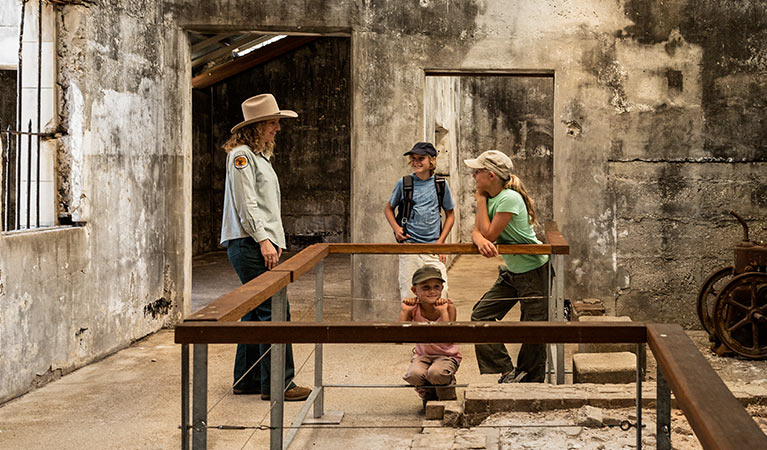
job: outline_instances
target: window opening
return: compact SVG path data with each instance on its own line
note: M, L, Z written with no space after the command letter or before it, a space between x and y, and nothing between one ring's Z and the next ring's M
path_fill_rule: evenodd
M55 127L54 98L54 19L52 6L40 0L21 0L16 17L0 17L4 26L18 27L18 44L15 68L16 82L16 95L12 96L4 90L2 110L15 109L15 114L10 113L0 116L0 157L1 192L2 231L8 231L55 226L54 172L54 144L48 139L54 135L48 131ZM11 48L2 50L3 59L7 61ZM12 102L15 108L9 106Z

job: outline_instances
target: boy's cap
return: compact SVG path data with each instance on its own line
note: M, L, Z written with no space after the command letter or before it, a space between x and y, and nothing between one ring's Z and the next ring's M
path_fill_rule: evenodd
M427 155L433 157L437 157L437 151L431 143L425 142L419 142L414 145L412 149L404 154L406 156L412 154L423 155Z
M486 169L492 171L501 178L505 180L509 179L513 170L513 164L510 158L502 152L497 150L488 150L479 155L477 158L464 160L464 163L469 167L473 169Z
M425 265L415 271L412 277L412 285L414 286L420 283L430 279L438 279L444 283L444 280L442 276L441 272L438 268L433 266Z

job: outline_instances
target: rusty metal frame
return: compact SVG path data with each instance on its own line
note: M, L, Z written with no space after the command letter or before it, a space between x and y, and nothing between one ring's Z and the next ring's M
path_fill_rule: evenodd
M462 343L621 343L648 344L657 359L659 379L673 391L677 406L682 409L697 437L705 449L767 448L767 438L745 409L714 371L679 325L635 322L585 323L571 322L509 322L487 323L468 322L411 324L358 322L238 322L240 317L318 265L331 253L351 254L356 253L378 254L431 253L476 254L478 249L470 244L314 244L275 268L216 300L207 307L191 316L175 328L175 343L182 345L182 356L188 344L207 346L211 344L259 343L285 344L294 343L424 343L439 341ZM499 245L500 253L565 255L570 252L568 244L554 225L547 227L547 245ZM193 424L188 423L189 396L182 400L182 418L188 418L182 425L182 437L187 435ZM669 437L667 417L658 421L658 434ZM659 401L663 406L662 413L667 414L669 403ZM641 432L637 429L637 440L641 446ZM188 365L182 365L182 370L188 374ZM659 394L659 399L668 395L667 391ZM182 445L188 445L189 439L182 439ZM319 392L309 399L315 402ZM669 440L659 439L659 446Z

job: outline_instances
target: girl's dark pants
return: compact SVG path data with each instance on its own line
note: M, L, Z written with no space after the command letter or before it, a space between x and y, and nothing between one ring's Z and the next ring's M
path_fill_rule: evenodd
M521 321L548 321L548 262L542 266L527 272L518 274L510 272L503 266L499 266L499 275L495 283L474 306L471 317L471 321L494 321L502 319L514 305L521 302ZM480 373L504 373L514 370L514 366L503 342L493 344L476 344L475 349ZM543 382L545 377L546 352L544 344L535 344L523 343L517 359L517 372L524 371L528 374L522 381L527 382Z
M245 375L252 365L270 348L270 344L238 344L237 347L234 368L234 382L245 376L234 388L246 391L266 393L270 393L270 355L265 356L258 365ZM228 257L238 276L243 284L267 271L266 265L258 243L251 237L230 240L227 251ZM241 321L271 321L271 297L242 317ZM286 352L285 385L288 390L296 386L292 382L294 375L294 363L291 344L286 344ZM286 320L290 320L289 305L286 305Z

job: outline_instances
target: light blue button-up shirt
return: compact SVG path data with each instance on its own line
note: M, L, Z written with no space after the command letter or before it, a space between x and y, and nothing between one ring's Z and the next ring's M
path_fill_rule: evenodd
M286 248L284 231L281 219L281 198L279 181L270 161L261 153L256 154L245 144L231 150L227 157L226 168L227 174L226 178L221 236L220 243L227 248L229 240L251 236L258 242L268 239L281 248Z

